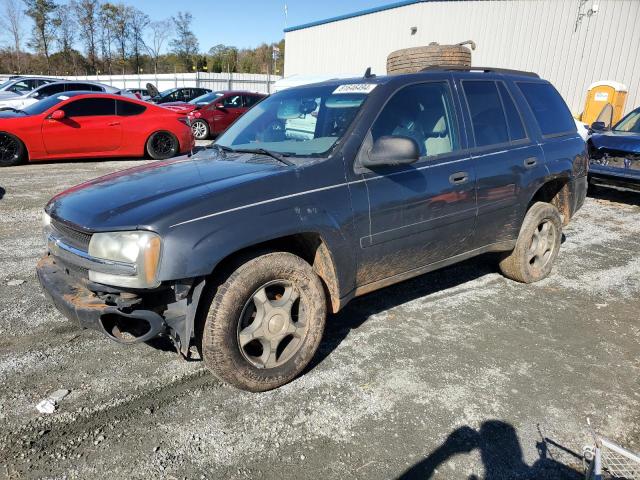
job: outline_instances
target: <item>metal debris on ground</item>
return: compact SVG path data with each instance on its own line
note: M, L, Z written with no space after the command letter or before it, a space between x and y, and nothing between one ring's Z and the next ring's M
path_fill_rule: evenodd
M69 390L65 389L58 389L51 394L36 405L36 409L41 413L46 414L52 414L57 409L58 403L64 399L70 392Z

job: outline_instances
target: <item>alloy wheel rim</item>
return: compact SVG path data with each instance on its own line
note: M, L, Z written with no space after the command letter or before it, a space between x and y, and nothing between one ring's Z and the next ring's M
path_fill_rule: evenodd
M302 347L307 331L307 325L303 318L299 292L296 287L286 280L276 280L267 283L256 290L246 302L238 322L237 333L238 346L243 357L256 368L263 369L276 368L284 364L294 356Z
M532 236L527 258L530 267L540 270L547 266L553 254L553 250L555 246L557 233L555 227L552 222L548 220L544 220L538 224Z
M0 160L5 161L9 161L15 159L18 153L18 144L16 140L11 137L7 135L2 135L0 138Z
M173 142L170 136L166 134L157 134L154 138L152 144L155 152L160 155L165 155L170 154L173 150Z
M192 126L192 131L195 137L197 138L201 138L205 136L206 134L206 128L203 122L199 121L196 121Z

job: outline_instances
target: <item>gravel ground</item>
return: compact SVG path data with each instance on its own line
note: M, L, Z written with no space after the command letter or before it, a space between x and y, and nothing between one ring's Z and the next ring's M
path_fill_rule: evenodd
M276 391L253 395L222 385L197 362L183 362L169 349L145 345L121 346L91 331L79 331L43 299L33 268L43 249L39 227L42 205L56 192L93 177L141 163L130 161L31 164L0 170L0 478L298 478L302 477L345 478L577 478L580 462L557 446L577 452L590 441L584 419L590 416L598 431L633 450L640 450L640 255L640 195L608 191L588 200L569 228L556 267L548 280L529 286L511 282L497 273L494 256L484 256L358 299L332 318L316 361L304 376ZM39 414L34 405L60 387L71 391L53 415Z

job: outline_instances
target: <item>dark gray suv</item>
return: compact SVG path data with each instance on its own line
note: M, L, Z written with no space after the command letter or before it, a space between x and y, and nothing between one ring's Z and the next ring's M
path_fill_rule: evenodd
M262 392L293 380L308 365L321 341L327 312L337 312L355 297L486 252L501 252L500 270L518 282L535 282L547 276L560 249L562 230L585 200L588 160L568 107L551 84L530 73L513 71L436 69L416 74L336 80L282 91L265 99L234 123L212 147L192 157L156 162L102 177L57 195L45 207L44 225L48 251L36 267L42 285L59 310L82 327L96 329L112 339L124 343L145 341L166 335L185 357L195 345L207 366L224 381L243 389Z

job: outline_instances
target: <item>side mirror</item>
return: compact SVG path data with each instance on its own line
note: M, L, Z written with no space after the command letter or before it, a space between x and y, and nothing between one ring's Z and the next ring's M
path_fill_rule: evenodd
M596 121L591 124L590 129L593 131L603 131L607 129L605 122L600 121Z
M63 120L66 116L64 111L62 110L55 110L50 116L51 119L56 120Z
M214 106L214 108L220 110L224 110L225 108L223 104L221 103L216 103Z
M364 157L362 163L364 167L372 168L387 165L401 165L414 163L419 159L420 155L419 149L417 143L411 138L400 136L381 136L374 144L368 155Z

